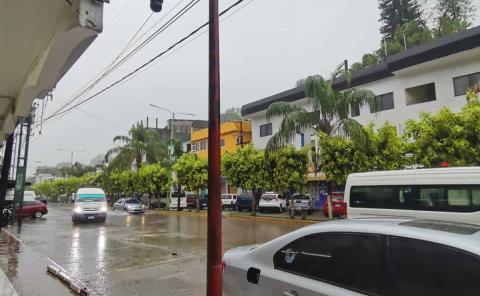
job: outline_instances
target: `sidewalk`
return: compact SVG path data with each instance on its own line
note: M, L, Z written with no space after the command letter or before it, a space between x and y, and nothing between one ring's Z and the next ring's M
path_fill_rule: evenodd
M17 226L10 226L6 229L2 229L0 233L0 295L14 296L19 295L39 296L44 295L55 296L72 295L67 287L63 285L60 281L47 274L46 269L50 261L39 253L26 246L14 236L17 229Z

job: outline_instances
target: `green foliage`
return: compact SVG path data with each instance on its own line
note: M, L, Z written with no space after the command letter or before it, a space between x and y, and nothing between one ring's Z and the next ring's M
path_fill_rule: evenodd
M319 133L319 146L321 152L318 157L321 169L326 174L328 179L339 185L344 185L349 174L359 172L364 172L374 170L393 170L403 168L407 163L407 159L405 158L406 146L405 142L397 135L395 127L386 122L377 132L372 125L365 127L369 145L364 149L357 144L350 140L336 136L332 137L323 133Z
M480 104L476 101L470 101L459 113L455 113L446 108L441 109L437 114L431 114L423 113L418 121L412 120L407 122L405 130L405 137L410 143L408 149L413 154L417 163L427 167L438 167L441 162L447 162L452 166L469 166L480 165Z
M422 14L420 6L417 0L379 0L379 6L381 18L380 19L382 22L381 33L389 39L394 36L398 28L404 25L409 22L414 21L423 24Z
M38 195L43 195L52 200L59 200L61 196L71 196L71 194L77 191L79 187L92 186L96 186L97 176L95 175L86 175L81 177L75 177L60 179L53 181L47 181L40 183L35 184L31 187L36 193Z
M266 169L265 157L262 151L255 148L251 145L248 145L243 148L239 149L233 153L226 153L222 159L222 174L227 177L231 183L236 185L238 187L249 190L268 187L268 173Z
M292 141L299 131L304 131L309 129L313 129L329 134L339 134L349 138L358 143L365 145L366 141L365 134L360 124L349 117L350 107L352 104L362 106L366 104L374 104L375 100L375 95L370 90L351 88L342 92L335 90L332 85L334 80L342 76L348 82L350 81L351 73L343 69L343 63L334 72L329 80L324 79L323 77L318 75L309 77L299 82L303 84L306 97L308 97L309 103L313 108L313 113L307 110L294 104L286 102L275 102L268 107L266 114L267 120L277 116L282 117L280 130L269 139L266 149L269 152L280 149Z
M306 176L308 172L310 162L309 157L309 149L306 147L298 151L294 146L289 146L267 155L267 162L271 172L272 182L270 186L277 192L302 192L306 191L307 180Z
M405 50L405 40L406 42L407 49L419 45L429 42L433 40L433 36L431 31L424 25L418 21L412 20L398 27L391 38L387 39L387 52L389 56L399 53ZM384 61L385 57L385 52L383 46L378 52L379 55Z
M138 125L131 128L129 132L129 136L116 136L113 140L117 146L111 149L106 153L105 158L111 168L121 170L128 170L134 160L139 168L140 168L145 160L147 164L158 163L156 162L165 163L168 161L168 152L166 143L157 141L157 135L154 130L146 128L142 125Z
M348 174L356 172L363 172L371 170L372 168L364 151L354 144L351 140L335 136L331 136L320 132L319 135L319 144L320 152L318 157L321 170L326 174L327 179L339 185L345 184Z
M466 27L470 26L474 16L475 16L476 9L471 0L438 0L437 4L435 8L439 20L446 19L461 23L465 23Z
M426 43L438 38L468 29L474 20L476 9L471 0L436 0L437 3L433 10L426 13L434 16L435 20L428 26L422 16L423 12L426 8L420 6L417 0L379 0L379 7L381 11L381 20L383 25L380 31L384 37L378 50L371 54L365 54L360 62L352 64L351 70L356 71L377 64L386 59L385 50L385 46L387 49L388 56L405 51L405 42L408 49L418 45Z
M439 38L445 36L462 31L466 30L471 25L466 21L459 20L457 19L453 19L447 16L443 16L438 19L438 24L436 28L434 30L434 34L436 38Z
M185 190L190 191L198 191L207 187L208 177L208 165L207 161L202 159L198 158L196 154L192 153L187 153L179 157L176 162L172 167L173 170L176 174L176 183L185 187Z

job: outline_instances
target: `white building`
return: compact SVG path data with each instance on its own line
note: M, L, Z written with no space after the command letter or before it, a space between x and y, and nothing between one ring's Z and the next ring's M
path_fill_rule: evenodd
M386 120L395 125L399 133L403 133L404 124L407 119L417 119L422 111L434 113L445 106L455 111L459 111L466 102L465 91L480 81L480 27L476 27L466 31L454 34L389 57L386 62L353 73L351 87L371 89L378 97L378 110L370 110L369 106L351 110L351 116L362 124L374 123L379 128ZM283 101L291 102L308 108L304 92L300 86L286 91L242 106L242 115L252 120L252 140L255 147L264 149L270 137L278 131L282 118L274 118L268 122L266 118L266 110L272 102ZM301 147L309 142L313 131L302 131L293 141L294 146ZM341 91L347 88L344 78L334 81L334 88Z

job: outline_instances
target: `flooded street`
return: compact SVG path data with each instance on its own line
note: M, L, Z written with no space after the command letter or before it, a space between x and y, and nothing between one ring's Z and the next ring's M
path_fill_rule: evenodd
M19 237L28 248L51 259L101 295L205 295L205 287L207 218L203 216L168 213L149 213L139 216L128 215L109 211L107 222L103 224L88 224L72 225L70 217L70 206L60 205L49 205L49 213L41 220L26 219L19 234L16 227L10 227L9 231ZM291 222L287 223L237 218L223 218L223 249L227 250L237 246L264 242L304 226L306 224ZM15 271L5 269L15 265L2 264L2 268L7 275ZM36 269L46 269L46 266L40 266Z

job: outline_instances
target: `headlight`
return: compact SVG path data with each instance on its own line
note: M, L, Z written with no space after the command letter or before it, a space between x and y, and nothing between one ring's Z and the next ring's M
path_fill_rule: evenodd
M102 206L100 209L101 212L107 212L107 207L106 206Z
M73 211L76 213L80 213L79 214L82 212L82 208L80 206L76 206Z

